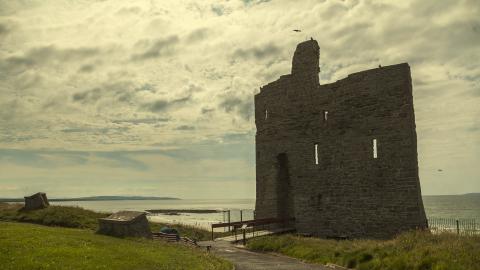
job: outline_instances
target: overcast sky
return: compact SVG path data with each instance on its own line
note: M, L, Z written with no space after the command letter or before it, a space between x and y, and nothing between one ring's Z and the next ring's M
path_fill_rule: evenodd
M311 37L317 40L321 48L321 84L333 82L351 73L384 65L408 62L412 71L418 142L420 177L423 194L456 194L480 191L480 6L477 0L342 1L338 0L314 1L239 0L221 1L129 1L125 0L29 1L0 0L0 197L17 197L43 190L51 197L98 195L151 195L187 198L255 198L255 177L253 96L261 86L290 72L292 55L297 43Z

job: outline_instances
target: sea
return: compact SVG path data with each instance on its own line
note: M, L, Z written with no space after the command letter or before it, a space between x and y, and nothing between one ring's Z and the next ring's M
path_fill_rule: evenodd
M54 205L77 206L87 209L102 212L114 212L124 210L132 210L139 211L163 209L182 210L218 210L218 212L212 213L176 213L148 214L148 219L154 222L171 223L177 223L207 228L213 223L253 219L255 202L255 199L182 199L180 200L132 200L110 201L84 201L50 202ZM480 221L480 194L468 194L464 195L451 195L423 196L424 207L426 212L427 218L448 219L464 219Z

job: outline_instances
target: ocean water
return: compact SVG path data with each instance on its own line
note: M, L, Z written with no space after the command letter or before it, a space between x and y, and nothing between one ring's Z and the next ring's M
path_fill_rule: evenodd
M162 209L169 209L178 210L183 209L194 210L216 210L221 211L216 213L179 213L178 215L156 214L149 214L148 218L152 221L168 223L178 223L196 226L206 228L210 228L210 224L215 223L231 221L239 221L241 216L243 220L253 219L253 211L255 204L255 199L184 199L180 200L134 200L112 201L80 201L58 202L51 202L52 205L76 206L100 212L114 212L122 210L131 210L140 211Z
M141 201L137 200L115 201L104 201L52 202L53 205L59 205L78 206L95 211L108 212L114 212L122 210L133 210L142 211L152 209L204 209L225 211L230 210L230 214L228 212L208 213L181 213L177 215L157 214L152 214L147 217L153 221L169 223L179 223L192 225L200 227L209 228L212 223L224 222L228 221L230 216L230 221L236 221L240 220L240 210L242 213L242 220L253 219L253 211L255 204L255 199L186 199L184 200L147 200ZM432 196L424 196L423 199L425 210L428 218L444 218L467 219L474 219L480 222L480 194L473 194L469 195L454 195Z
M55 202L51 204L58 205L79 206L91 210L103 212L113 212L123 210L133 210L142 211L152 209L195 209L199 210L203 209L216 210L225 210L234 209L238 210L243 209L253 209L255 204L255 199L182 199L180 200L134 200L112 201L87 201Z
M466 219L474 219L480 222L480 192L475 194L457 195L426 196L423 196L424 207L428 218L443 218Z

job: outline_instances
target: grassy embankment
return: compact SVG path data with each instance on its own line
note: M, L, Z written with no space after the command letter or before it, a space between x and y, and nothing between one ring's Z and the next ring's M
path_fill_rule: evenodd
M123 239L95 234L92 230L52 227L28 224L5 222L0 222L0 264L2 270L35 269L53 270L88 269L112 269L121 270L140 269L144 270L157 269L208 269L217 270L231 269L230 263L200 251L185 246L143 239Z
M7 221L23 222L39 224L43 225L96 230L98 229L98 218L105 217L109 215L108 213L100 213L78 207L54 206L39 210L31 211L21 211L23 204L14 204L0 203L0 220ZM211 236L211 232L192 226L177 224L171 225L173 224L154 223L150 222L151 231L158 232L162 226L168 226L177 229L181 236L185 236L197 240L210 240ZM215 233L215 237L219 237L226 234L224 233Z
M21 211L23 205L0 203L0 264L2 270L13 269L141 269L231 269L230 263L212 256L207 253L181 245L143 239L135 239L131 238L123 239L95 234L98 227L97 219L109 215L105 213L99 213L77 207L52 206L46 209L31 211ZM210 237L210 232L189 226L173 225L182 235L202 240ZM157 231L165 224L150 223L152 231ZM33 224L22 224L18 222L35 223Z
M466 269L476 270L480 269L480 236L459 236L452 234L433 235L427 232L407 232L391 240L347 240L341 241L299 237L292 235L269 236L250 240L247 245L251 250L273 252L277 252L289 256L298 258L311 263L332 263L356 269L377 269L404 270L408 269L429 270L445 270Z

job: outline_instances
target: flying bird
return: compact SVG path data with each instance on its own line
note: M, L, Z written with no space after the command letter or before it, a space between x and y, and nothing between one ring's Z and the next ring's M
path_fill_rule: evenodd
M301 32L301 30L297 29L292 30L295 32Z
M442 172L443 170L442 169L438 169L438 172Z

